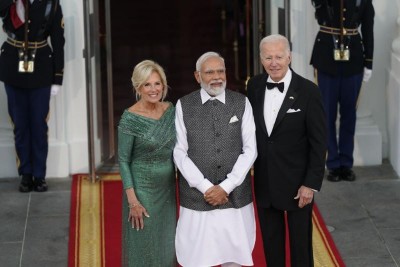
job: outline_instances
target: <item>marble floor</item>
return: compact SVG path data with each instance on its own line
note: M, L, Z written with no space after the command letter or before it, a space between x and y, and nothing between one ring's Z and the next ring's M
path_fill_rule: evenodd
M355 182L343 182L333 183L325 180L321 191L316 196L316 202L338 248L346 265L350 267L400 267L400 180L388 162L384 162L381 166L353 168L358 178ZM19 266L34 267L63 267L67 266L70 196L71 177L65 178L49 178L48 182L50 191L43 193L33 193L22 194L17 191L19 180L15 178L0 179L0 267L15 267Z

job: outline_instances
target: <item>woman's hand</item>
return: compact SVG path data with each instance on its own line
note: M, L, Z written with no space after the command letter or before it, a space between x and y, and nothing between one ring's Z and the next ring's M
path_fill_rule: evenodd
M130 211L129 212L128 221L130 221L132 225L132 228L136 228L137 231L144 228L144 221L143 216L148 217L150 217L146 209L142 206L140 202L136 202L134 203L130 203L129 206Z

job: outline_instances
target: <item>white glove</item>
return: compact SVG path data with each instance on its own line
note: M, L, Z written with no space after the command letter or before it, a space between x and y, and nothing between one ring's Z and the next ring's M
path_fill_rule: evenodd
M364 68L363 81L366 82L368 82L370 79L372 74L372 70L365 67Z
M61 89L61 85L53 84L51 87L51 95L53 96L57 95L60 89Z

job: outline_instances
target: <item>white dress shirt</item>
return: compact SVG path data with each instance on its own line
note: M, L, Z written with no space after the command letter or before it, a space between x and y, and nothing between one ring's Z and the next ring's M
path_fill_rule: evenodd
M178 262L184 267L213 266L226 262L235 262L242 265L253 265L251 254L255 243L255 220L253 203L239 209L217 209L209 211L198 211L180 207L175 243ZM219 184L228 194L242 183L255 160L257 155L254 120L251 105L246 97L246 106L241 123L243 149L232 170L224 181ZM176 105L176 116L175 120L177 135L177 142L174 149L174 161L179 170L190 186L195 188L204 194L213 185L200 171L187 154L188 148L186 127L184 123L181 104L179 100ZM225 103L225 92L215 97L208 95L205 90L201 88L200 93L203 104L211 99Z
M271 135L277 116L282 104L287 92L290 83L292 78L292 73L290 69L289 69L284 77L280 82L284 82L284 91L280 92L276 87L270 90L266 88L264 103L264 118L268 135ZM277 83L272 80L269 75L267 82Z

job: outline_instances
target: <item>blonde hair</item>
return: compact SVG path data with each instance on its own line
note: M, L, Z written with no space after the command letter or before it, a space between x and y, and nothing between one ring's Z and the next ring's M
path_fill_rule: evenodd
M161 82L163 86L162 101L164 100L167 94L168 90L168 86L166 76L164 70L159 64L154 61L150 60L143 60L135 66L132 75L131 79L133 87L133 91L136 95L136 99L139 100L140 98L140 90L139 92L140 87L144 85L149 78L152 73L154 72L158 73L161 79Z

